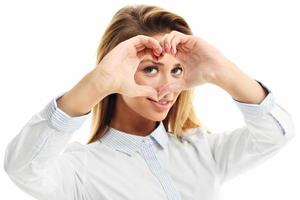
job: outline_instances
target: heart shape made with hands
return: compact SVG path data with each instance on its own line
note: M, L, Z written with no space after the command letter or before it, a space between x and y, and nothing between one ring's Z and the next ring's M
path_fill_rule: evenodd
M159 100L168 93L173 92L179 92L183 90L188 90L194 87L202 84L211 82L215 77L219 70L229 63L225 57L218 50L208 43L200 38L192 35L187 35L177 31L172 31L166 34L161 38L156 40L160 43L152 49L150 48L149 50L154 60L158 61L167 53L175 57L184 67L184 73L183 78L167 84L160 87L157 92L157 96L158 100Z
M164 85L159 88L157 93L158 95L158 101L161 100L162 97L171 92L179 92L183 90L187 90L185 88L185 81L182 79L181 79L174 82L168 83ZM163 49L162 53L157 56L156 55L158 54L153 53L152 56L154 60L158 62L158 61L162 59L165 54L167 53L174 56L171 52L166 52L166 50L164 50L164 47L162 47Z

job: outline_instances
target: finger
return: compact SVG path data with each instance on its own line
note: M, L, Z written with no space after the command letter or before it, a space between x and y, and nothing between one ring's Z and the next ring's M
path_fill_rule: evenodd
M146 48L145 46L141 45L140 46L136 46L136 48L137 52L141 51Z
M171 47L170 42L171 40L174 36L175 35L171 33L169 34L168 34L164 40L164 47L167 53L170 53Z
M177 45L181 42L182 36L177 34L178 35L175 35L172 39L170 43L171 45L171 52L174 56L176 54L177 50Z
M134 89L135 93L134 91L134 96L145 96L155 100L158 101L158 94L156 90L150 86L140 85L136 85Z
M143 51L147 51L147 53L150 53L150 50L153 52L150 54L153 54L157 56L160 56L162 54L158 52L160 51L154 49L150 49L146 47L147 46L139 46L141 47L136 47L137 54L141 54Z
M160 54L162 50L162 48L157 40L151 37L143 35L139 35L133 38L133 42L136 48L140 48L140 46L144 46L148 48L152 49L157 52L156 53Z
M192 47L193 49L193 47L195 43L196 42L195 37L194 37L190 35L185 35L185 37L183 37L180 44L181 44L181 49L182 47L183 51L189 51Z
M193 38L192 39L191 35L184 34L180 32L178 32L174 38L173 38L171 42L171 45L173 52L171 52L175 55L177 51L178 50L179 50L178 46L183 46L187 43L191 41Z
M154 60L158 61L158 60L160 56L161 55L155 55L155 52L154 54L153 50L147 48L139 52L137 52L137 55L140 60L144 59L145 56L150 55L151 55L151 56Z
M168 38L169 34L165 34L160 40L159 42L162 48L162 54L163 56L166 52L167 54L166 43L165 43L167 36Z
M174 52L176 49L176 44L175 46L171 44L173 43L172 42L174 39L175 38L179 37L180 39L180 36L184 35L184 34L178 31L174 31L174 30L169 34L168 39L167 37L165 41L167 44L165 45L169 47L166 48L168 48L168 52L172 54L176 54Z
M179 92L183 90L185 90L185 85L186 85L184 80L181 80L171 83L168 84L163 86L163 87L159 89L158 96L159 101L160 99L161 98L167 94L171 92Z

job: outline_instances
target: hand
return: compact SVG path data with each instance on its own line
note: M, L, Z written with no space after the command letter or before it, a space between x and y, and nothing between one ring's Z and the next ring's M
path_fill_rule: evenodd
M170 83L160 88L159 93L159 97L163 96L170 91L174 91L187 90L198 85L206 83L213 83L217 78L218 72L226 70L226 66L231 63L228 59L223 56L220 51L219 51L211 45L202 39L198 37L191 35L187 35L177 31L173 31L168 34L164 35L164 37L160 40L160 44L163 49L162 56L166 53L172 54L173 56L181 62L184 68L184 78L176 82Z
M149 54L154 58L152 59L158 60L162 55L162 48L157 40L151 37L143 35L138 35L120 43L107 54L101 61L97 67L98 67L103 77L111 83L114 93L119 93L128 96L132 97L137 96L146 96L156 100L158 100L158 96L157 91L153 88L149 86L143 85L139 85L135 82L134 75L139 64L144 57Z

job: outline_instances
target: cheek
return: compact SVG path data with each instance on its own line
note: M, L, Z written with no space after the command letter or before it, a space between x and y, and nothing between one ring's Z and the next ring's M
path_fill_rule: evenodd
M150 102L144 97L138 97L136 98L131 100L127 102L127 106L129 106L131 110L132 110L136 113L145 118L147 118L154 121L161 120L156 117L158 117L157 115L161 116L159 115L162 115L156 112L155 112L151 106Z
M130 109L135 111L135 112L140 114L143 115L148 114L153 111L150 101L145 98L147 97L135 97L131 98L126 97L126 99L124 99L126 104Z
M129 107L133 110L137 112L137 111L141 112L141 110L144 110L139 108L146 108L147 102L146 97L126 97L124 100L128 107Z

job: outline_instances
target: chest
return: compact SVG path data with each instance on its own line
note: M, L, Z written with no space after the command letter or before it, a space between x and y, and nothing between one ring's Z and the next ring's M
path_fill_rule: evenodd
M167 200L171 189L165 186L168 181L166 177L169 177L175 190L180 194L182 200L189 199L189 200L198 199L217 199L219 187L212 169L210 165L212 164L208 158L201 156L203 152L188 146L180 149L172 147L169 147L168 151L157 151L156 155L158 159L153 161L149 164L141 155L137 154L131 157L120 152L114 150L101 156L101 159L97 158L87 166L87 180L85 185L92 199L116 199L133 200L137 199L154 200Z

